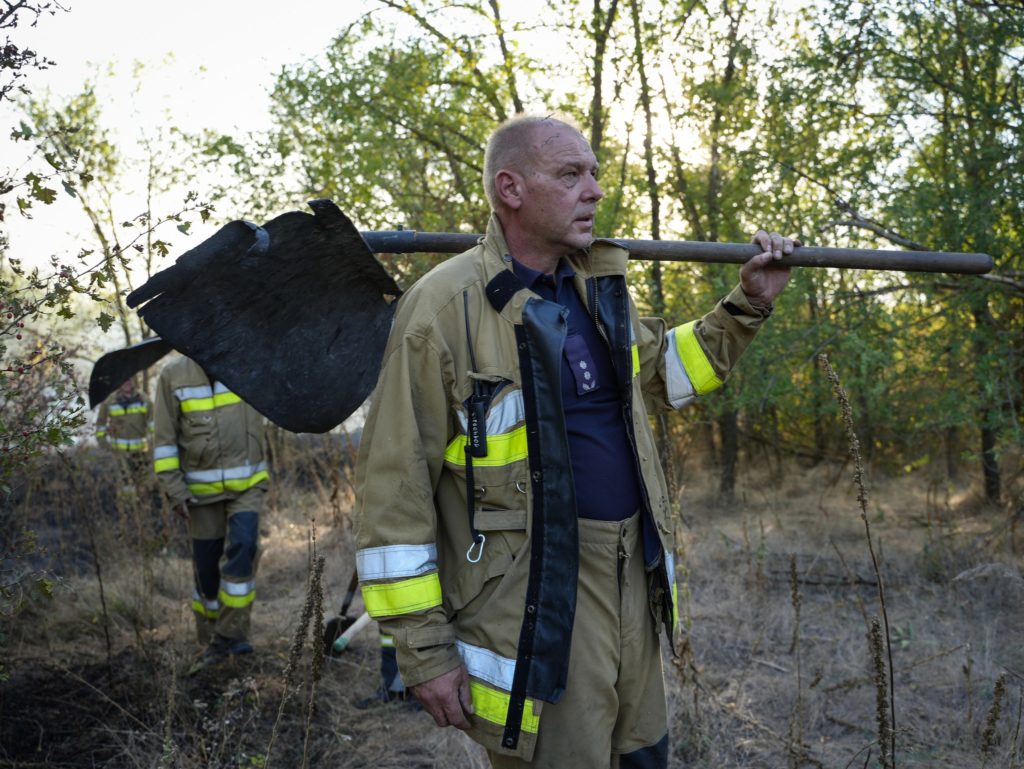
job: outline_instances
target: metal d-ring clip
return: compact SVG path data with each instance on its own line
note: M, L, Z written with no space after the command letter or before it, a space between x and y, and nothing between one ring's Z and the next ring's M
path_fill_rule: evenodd
M518 492L526 494L526 489L524 484L519 480L515 480L515 487Z
M476 563L480 561L484 548L486 538L482 533L478 533L467 551L466 556L468 562L472 563ZM475 558L472 555L474 548L480 545Z

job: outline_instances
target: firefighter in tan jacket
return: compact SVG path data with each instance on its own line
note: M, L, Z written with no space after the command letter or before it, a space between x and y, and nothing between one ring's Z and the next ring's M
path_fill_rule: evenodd
M95 435L100 444L127 458L145 458L149 447L150 421L150 404L144 395L137 390L134 381L130 379L124 383L100 405L96 418Z
M188 519L196 586L192 602L199 641L208 645L193 670L217 663L230 656L249 653L253 650L249 640L251 608L256 596L255 577L259 553L259 515L263 511L268 480L263 417L220 382L211 381L197 363L183 356L164 367L158 381L155 408L154 467L161 486L178 514Z
M647 415L687 405L719 388L772 309L771 301L788 279L788 269L770 264L799 243L759 231L754 240L765 250L742 267L740 285L703 317L669 330L661 319L639 318L626 284L627 251L610 242L591 242L595 205L601 194L594 155L578 131L556 120L526 117L500 127L488 144L484 180L494 213L480 245L441 264L405 293L399 303L361 444L356 476L356 561L367 611L393 636L403 680L439 726L456 726L487 747L493 766L569 769L665 767L668 753L667 718L658 627L671 633L677 621L672 511Z

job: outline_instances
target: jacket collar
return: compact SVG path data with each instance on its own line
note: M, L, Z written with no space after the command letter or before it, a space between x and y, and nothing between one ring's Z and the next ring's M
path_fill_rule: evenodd
M583 279L608 275L624 275L629 252L611 239L595 239L588 250L583 250L567 255L574 271ZM485 256L485 275L488 282L502 269L511 269L511 263L503 259L509 252L502 226L496 214L491 212L485 236L481 241Z

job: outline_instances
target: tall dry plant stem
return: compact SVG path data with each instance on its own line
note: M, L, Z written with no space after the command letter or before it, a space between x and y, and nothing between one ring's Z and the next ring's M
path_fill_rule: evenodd
M996 731L1002 710L1002 701L1005 693L1006 683L1006 673L1001 673L996 682L994 690L993 702L987 715L982 737L981 749L983 756L982 769L986 767L995 743Z
M311 534L312 562L309 569L306 594L298 626L293 637L288 660L284 673L285 685L278 711L267 748L263 769L270 769L272 752L279 730L284 711L296 690L297 672L301 664L302 654L316 608L315 591L322 583L322 575L325 559L316 552L315 528ZM319 676L316 660L318 656L322 659L322 649L319 649L319 625L313 637L314 672ZM304 749L303 767L306 765L306 747L308 746L309 724L307 719L306 738ZM322 617L322 596L320 613Z
M170 664L171 678L167 693L163 735L162 736L162 754L160 764L160 769L172 769L178 765L178 752L174 737L174 731L175 701L177 697L178 685L178 679L176 667Z
M1019 756L1022 716L1024 716L1024 688L1019 688L1018 693L1017 717L1010 753L1010 760L1009 769L1018 769L1019 765L1018 760Z
M317 634L315 631L311 650L312 660L312 680L310 685L305 724L302 768L309 766L309 752L316 697L318 686L323 674L325 655L323 645L317 642ZM323 604L324 594L322 580L325 562L324 556L316 556L313 566L313 571L307 595L307 603L311 598L313 606L313 628L318 629L324 627L324 611Z
M873 678L876 694L876 720L879 746L880 750L880 762L883 769L894 766L894 756L891 750L890 717L888 711L886 668L884 657L884 645L881 626L877 618L872 618L869 639L874 674Z
M96 540L93 516L84 515L89 541L89 546L97 579L102 612L107 664L112 666L112 643L110 633L110 617L107 606L101 561ZM77 470L65 455L59 454L65 466L69 483L74 499L84 499L84 495L80 492L76 479L78 475Z
M895 768L895 749L896 729L893 662L890 627L885 596L884 584L873 542L867 512L868 497L864 483L865 471L859 443L854 426L852 410L848 396L826 355L820 354L817 359L824 369L831 384L841 411L850 456L855 465L854 480L858 490L857 497L873 568L876 577L881 614L884 627L884 640L888 661L888 678L889 712L888 747L884 744L880 745L883 757L888 753L889 761L887 765L883 759L883 767Z
M799 582L796 561L796 557L791 554L789 576L791 595L791 602L794 612L794 624L790 652L795 658L795 665L797 692L791 719L790 732L790 764L793 769L797 769L802 763L804 753L803 726L803 692L801 656L799 643L800 633L800 611L802 600L799 589Z

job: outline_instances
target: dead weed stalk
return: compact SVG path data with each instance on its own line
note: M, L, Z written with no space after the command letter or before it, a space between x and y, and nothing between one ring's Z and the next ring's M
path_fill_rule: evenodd
M791 602L794 612L793 634L789 653L794 655L797 692L790 723L790 730L789 757L791 769L797 769L801 765L804 753L803 714L803 689L800 648L799 642L800 634L800 615L801 599L795 555L791 555L789 574L791 597Z
M819 354L818 359L832 385L835 396L840 408L848 444L849 454L854 463L854 480L857 487L857 497L873 569L876 577L881 616L884 627L884 644L888 662L888 675L886 679L881 653L875 650L877 619L872 622L871 634L872 656L876 659L876 685L884 687L879 693L879 742L883 769L895 769L896 731L894 680L891 638L883 580L871 533L867 510L868 497L865 486L865 471L859 443L854 426L852 410L848 396L826 354ZM885 688L888 692L888 717L883 728L882 719ZM882 663L881 679L878 678L878 662ZM880 636L882 627L877 631Z
M996 731L1002 710L1002 701L1005 693L1006 683L1006 673L1001 673L996 682L994 690L993 701L986 718L985 726L983 731L981 749L983 757L982 769L986 767L991 753L996 741Z
M278 734L284 711L298 689L297 681L306 639L310 636L310 625L315 621L310 644L312 659L312 676L304 723L304 737L302 767L307 767L309 759L308 750L316 691L323 669L323 651L319 636L323 621L323 591L322 580L325 558L317 553L315 524L311 531L311 562L308 575L306 594L298 626L294 635L284 673L285 685L265 755L264 769L271 769L271 756Z

